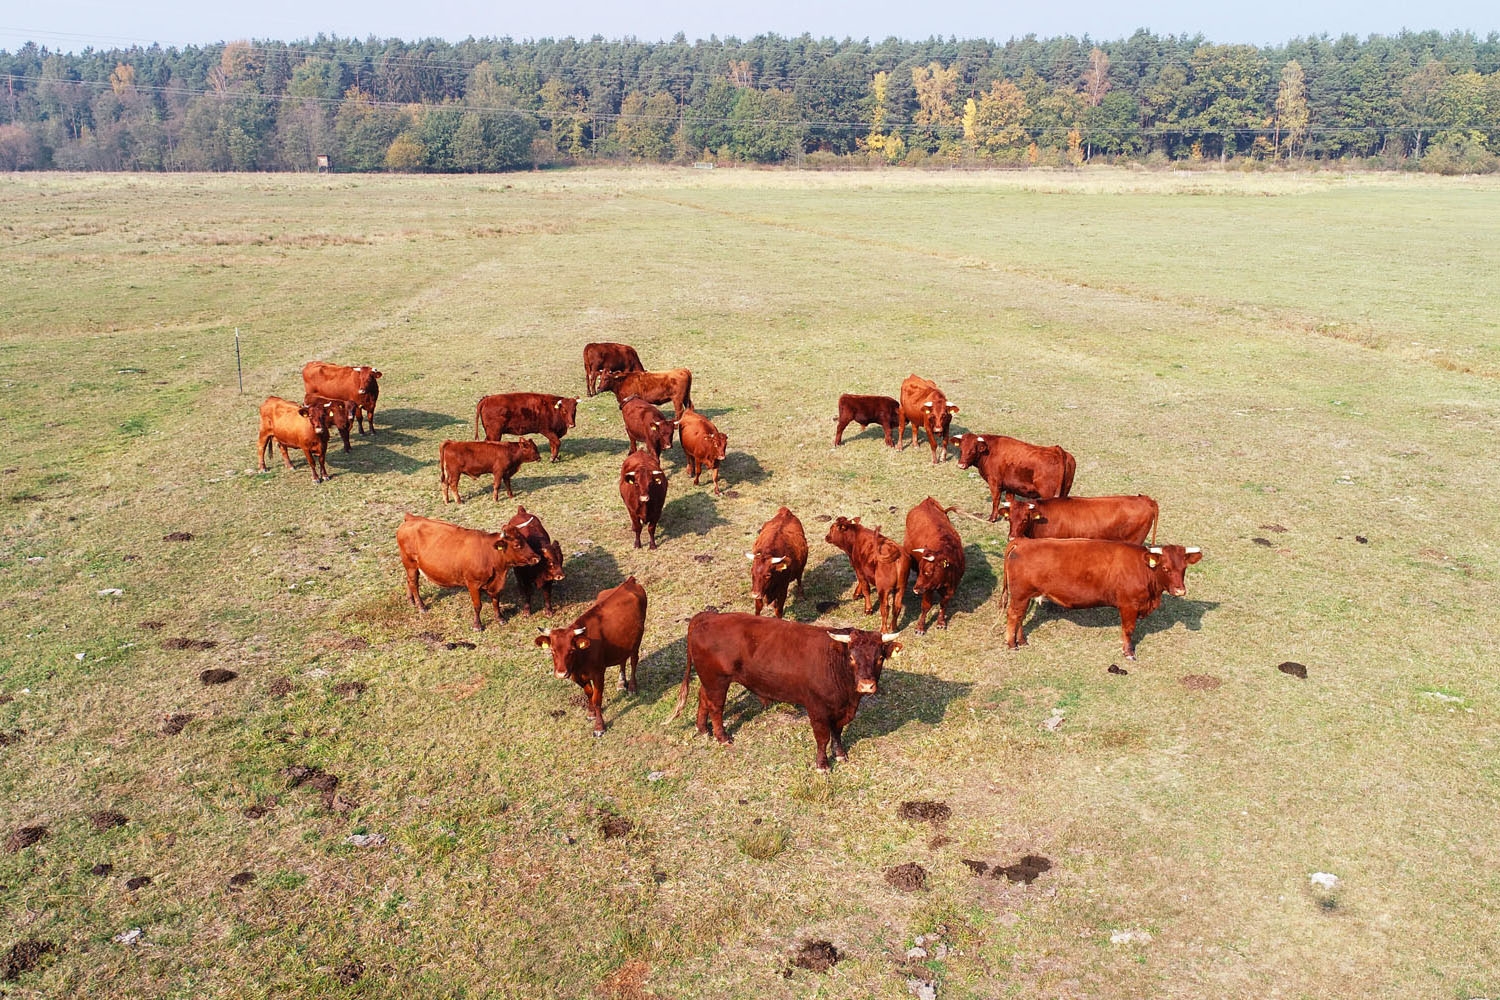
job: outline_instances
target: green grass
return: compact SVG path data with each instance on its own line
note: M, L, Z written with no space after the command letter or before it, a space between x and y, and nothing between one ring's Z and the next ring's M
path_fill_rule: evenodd
M910 939L945 924L948 958L928 965L944 996L1473 996L1500 993L1497 726L1495 436L1500 427L1500 182L1457 179L1110 172L1001 174L601 170L486 178L14 175L0 180L0 605L7 618L0 668L0 799L4 830L45 823L48 838L0 861L0 949L34 936L63 947L6 989L15 996L525 996L904 997ZM1147 620L1124 678L1112 612L1034 613L1025 651L1005 653L994 598L1004 531L959 515L971 566L949 631L912 635L849 731L850 762L815 775L810 731L799 713L732 696L733 749L703 742L673 711L687 618L704 607L749 608L745 545L782 502L802 516L814 548L799 618L862 624L849 570L816 517L846 513L900 534L906 510L928 495L986 513L982 482L863 433L829 449L839 392L892 392L912 370L945 385L965 427L1065 445L1078 457L1077 493L1148 492L1162 504L1161 539L1204 547L1187 593ZM556 624L632 573L651 599L638 696L609 692L602 741L529 638L542 616L469 632L467 595L431 589L425 618L406 603L392 534L405 510L493 528L514 513L466 479L466 505L442 507L434 465L441 440L468 437L477 396L514 389L581 393L581 345L593 339L632 342L649 366L692 368L695 400L730 437L723 499L689 485L677 449L658 551L635 551L614 485L625 442L611 396L584 400L559 465L526 465L515 485L569 556ZM260 399L295 395L310 357L381 366L380 433L330 457L333 481L315 488L305 468L250 475ZM1030 887L971 876L962 858L1009 864L1032 852L1055 865ZM781 971L804 937L829 938L845 956L831 975ZM896 818L903 799L942 799L954 812L940 829ZM909 860L928 868L928 891L904 895L882 873ZM334 800L281 774L300 763L340 777ZM1307 885L1314 870L1343 878L1334 907ZM85 815L118 808L130 823L96 834ZM214 665L239 672L233 683L205 688L197 674ZM163 649L172 636L215 640L208 651ZM1225 683L1195 692L1178 678L1206 672ZM245 395L236 393L234 329L245 357ZM165 715L195 716L179 736L160 733ZM1150 931L1151 943L1109 944L1125 929ZM1274 669L1288 658L1308 665L1306 682ZM628 818L628 833L605 837L605 816ZM347 845L355 832L386 836L384 846ZM110 940L138 926L149 949Z

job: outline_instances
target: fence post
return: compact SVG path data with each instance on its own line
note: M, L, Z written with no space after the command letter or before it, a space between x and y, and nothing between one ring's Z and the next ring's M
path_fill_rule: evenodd
M239 386L239 393L243 395L243 377L241 360L239 328L235 327L235 339L236 361Z

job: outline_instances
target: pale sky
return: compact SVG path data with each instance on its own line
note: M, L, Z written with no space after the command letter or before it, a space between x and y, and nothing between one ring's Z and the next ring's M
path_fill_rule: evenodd
M1429 0L1420 4L1390 0L1263 0L1257 3L1212 3L1205 0L1155 0L1131 4L1110 0L1077 0L1064 4L991 0L870 0L830 3L802 0L768 0L732 5L694 0L633 4L607 0L542 0L487 2L466 0L414 3L409 0L260 0L254 3L222 4L160 0L53 0L40 6L13 2L0 15L0 48L12 50L29 40L67 51L156 41L168 46L242 38L293 41L323 32L355 37L446 38L509 36L518 40L546 37L670 39L679 30L690 39L734 36L745 39L764 33L881 39L892 36L913 40L934 36L1004 40L1029 33L1089 35L1096 40L1120 38L1143 26L1160 34L1201 33L1216 42L1270 43L1304 35L1394 33L1404 29L1472 30L1482 37L1500 28L1500 4L1475 0Z

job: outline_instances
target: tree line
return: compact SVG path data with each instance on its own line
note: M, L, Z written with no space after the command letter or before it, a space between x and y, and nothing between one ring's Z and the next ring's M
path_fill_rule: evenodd
M337 170L471 172L593 161L689 162L1063 165L1095 160L1288 162L1355 161L1449 172L1482 172L1500 167L1500 36L1460 32L1300 38L1275 46L1212 44L1200 36L1161 36L1143 30L1116 42L1072 37L878 42L775 36L690 41L469 39L458 43L325 37L294 43L242 41L180 48L138 47L64 53L29 43L15 52L0 51L0 169L149 170L311 170L326 155Z

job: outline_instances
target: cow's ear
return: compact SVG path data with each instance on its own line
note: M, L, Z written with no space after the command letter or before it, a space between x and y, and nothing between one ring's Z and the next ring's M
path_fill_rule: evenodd
M382 377L382 373L377 369L374 373L374 378L378 379Z
M959 406L954 404L949 404L947 408L949 413L959 413Z
M1185 549L1187 564L1194 564L1200 561L1202 557L1202 552L1200 548L1196 547L1189 547Z
M546 647L550 645L550 634L544 630L533 638L534 645L540 648Z
M298 408L298 414L304 417L308 415L309 411L308 407L304 405L304 406Z
M883 655L888 658L893 656L903 648L902 644L897 641L887 641L882 644Z
M575 637L574 644L575 648L580 649L588 649L592 642L586 637Z
M853 518L851 523L856 524L861 524L861 516L857 516Z

